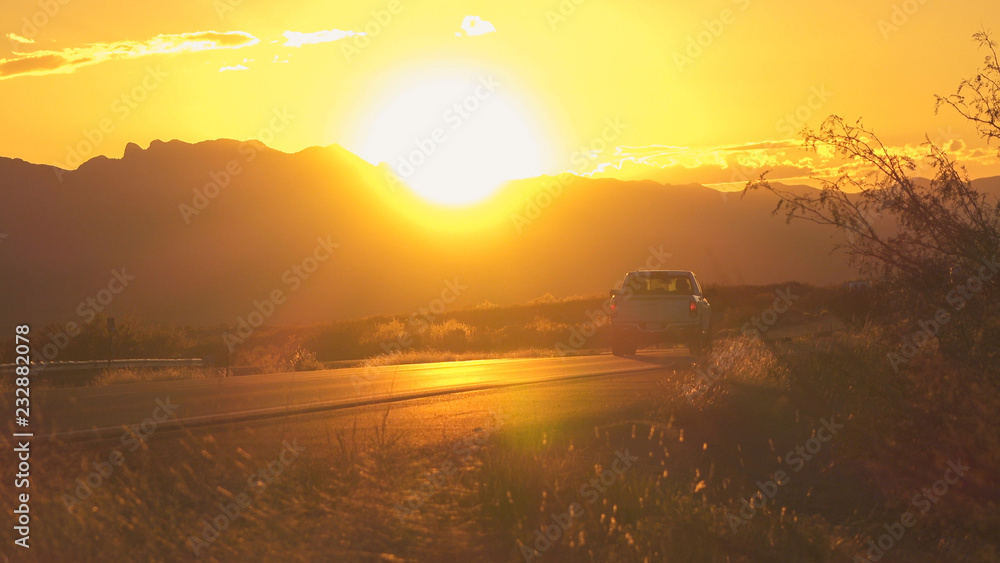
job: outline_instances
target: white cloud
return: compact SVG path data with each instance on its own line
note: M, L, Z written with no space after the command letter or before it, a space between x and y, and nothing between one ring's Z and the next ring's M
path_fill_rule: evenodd
M474 16L470 15L465 17L461 25L461 29L469 36L476 36L496 32L496 29L494 25L488 21L484 20L479 16Z
M242 64L238 64L233 66L224 66L219 69L219 72L249 70L249 68Z
M14 33L9 33L5 36L12 42L23 44L32 44L36 42L33 39L27 38Z
M358 35L365 35L364 32L347 31L336 29L330 30L323 30L315 32L305 32L285 31L283 34L286 40L283 46L292 47L300 47L306 45L317 44L337 41L348 37L352 37Z

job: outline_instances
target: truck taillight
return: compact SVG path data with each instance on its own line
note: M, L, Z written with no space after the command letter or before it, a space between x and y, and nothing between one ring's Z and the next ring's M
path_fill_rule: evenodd
M694 300L689 303L689 313L691 317L697 316L697 313L698 309L697 304Z
M610 311L613 315L614 314L617 312L618 306L616 303L612 302L611 304L610 302Z

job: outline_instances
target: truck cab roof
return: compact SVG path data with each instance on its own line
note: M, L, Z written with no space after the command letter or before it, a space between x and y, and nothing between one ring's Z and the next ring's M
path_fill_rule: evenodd
M668 275L693 275L693 272L688 270L654 270L642 269L628 272L628 274L637 273L660 273Z

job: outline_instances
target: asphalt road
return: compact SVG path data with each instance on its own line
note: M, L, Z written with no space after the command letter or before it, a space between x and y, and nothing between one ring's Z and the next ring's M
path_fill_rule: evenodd
M646 372L649 376L663 371L689 368L690 363L684 349L645 351L634 357L622 358L606 355L558 358L488 360L344 369L193 380L162 381L97 387L41 389L32 393L31 431L38 437L64 440L92 440L121 435L123 426L138 425L155 418L160 431L175 428L194 428L240 422L254 421L388 404L402 406L408 402L463 393L544 385L548 388L564 386L583 380ZM11 397L4 397L0 402L7 403Z

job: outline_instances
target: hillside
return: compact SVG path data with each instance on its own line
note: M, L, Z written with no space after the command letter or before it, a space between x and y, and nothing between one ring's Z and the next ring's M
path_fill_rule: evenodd
M106 298L115 269L135 278L106 307L111 315L134 314L151 321L194 325L230 323L254 310L254 304L280 289L287 301L276 307L268 323L317 322L415 310L440 297L448 279L463 286L455 306L469 306L487 300L500 304L522 303L546 293L561 296L602 294L628 270L646 265L652 247L670 255L661 266L694 269L707 284L765 284L793 280L816 284L837 283L856 276L843 255L830 253L835 241L830 231L806 223L785 224L784 218L770 215L775 203L769 194L725 194L700 185L669 185L567 176L514 181L478 209L442 212L423 205L416 214L406 188L394 189L381 171L336 145L286 154L255 144L221 140L193 144L155 141L146 150L131 143L121 159L94 158L73 172L0 158L0 223L5 234L0 251L5 266L0 288L7 303L0 314L4 322L87 320L92 305L79 306L89 298ZM319 238L336 247L313 273L289 270L315 252ZM452 217L464 214L474 217L466 227L446 227ZM542 193L555 179L560 182L555 198Z

